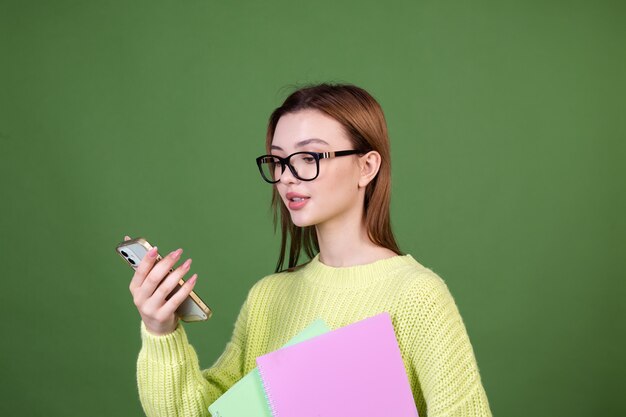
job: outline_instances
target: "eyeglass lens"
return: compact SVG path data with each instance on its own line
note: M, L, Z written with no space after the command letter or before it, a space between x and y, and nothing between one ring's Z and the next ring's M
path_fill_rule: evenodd
M305 153L298 153L291 156L288 162L293 168L298 178L302 180L310 180L316 177L318 173L318 165L313 155ZM278 180L282 174L283 170L280 160L276 157L266 157L261 161L261 165L263 176L268 180L274 182ZM289 169L286 165L284 169Z

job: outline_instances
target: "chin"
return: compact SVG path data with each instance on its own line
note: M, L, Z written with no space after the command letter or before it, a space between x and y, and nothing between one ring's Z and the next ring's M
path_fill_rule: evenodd
M312 226L316 224L318 224L317 223L303 216L297 216L292 215L291 217L292 223L298 227L303 227Z
M290 216L292 223L298 227L314 226L324 221L324 216L315 215L311 212L307 212L303 210L299 210L301 211L296 211L290 212Z

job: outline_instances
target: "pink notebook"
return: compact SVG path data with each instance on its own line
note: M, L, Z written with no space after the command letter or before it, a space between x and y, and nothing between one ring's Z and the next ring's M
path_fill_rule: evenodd
M295 345L278 350L257 358L257 364L264 388L274 417L378 417L382 416L397 417L417 417L418 415L389 314L383 313L321 335Z

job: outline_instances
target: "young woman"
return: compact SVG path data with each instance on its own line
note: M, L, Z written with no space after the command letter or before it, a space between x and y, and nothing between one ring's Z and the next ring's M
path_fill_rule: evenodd
M142 347L137 361L137 379L141 403L147 416L207 416L209 405L236 382L255 367L257 357L277 349L314 320L321 317L331 328L339 328L385 311L390 314L420 416L491 416L490 410L470 341L455 302L443 280L434 272L400 251L392 233L389 215L391 166L387 128L382 109L371 95L357 86L323 84L296 90L270 116L266 139L266 154L256 159L264 181L272 184L276 223L280 217L282 232L282 246L275 273L264 277L251 288L237 318L232 336L223 353L210 368L201 371L196 354L174 312L195 285L196 274L169 301L164 299L189 269L190 258L159 284L179 258L183 249L172 252L155 266L153 253L141 262L129 286L141 318ZM311 261L297 265L302 251Z

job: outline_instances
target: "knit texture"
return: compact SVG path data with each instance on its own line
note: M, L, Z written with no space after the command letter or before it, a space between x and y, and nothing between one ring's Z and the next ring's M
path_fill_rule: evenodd
M183 325L179 324L174 332L163 336L152 335L141 322L142 347L137 360L137 378L140 400L147 417L209 416L208 406L240 379L255 367L257 357L278 349L315 319L322 318L333 330L386 311L390 314L415 401L420 417L467 416L492 416L482 384L474 353L464 324L454 300L445 283L436 273L418 263L411 255L395 256L364 265L348 267L331 267L319 262L319 253L309 263L293 272L283 272L264 277L251 288L235 322L233 334L221 355L210 368L201 371L195 349L189 344Z

